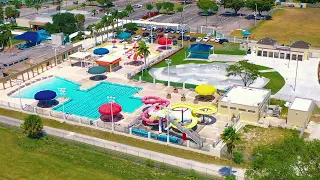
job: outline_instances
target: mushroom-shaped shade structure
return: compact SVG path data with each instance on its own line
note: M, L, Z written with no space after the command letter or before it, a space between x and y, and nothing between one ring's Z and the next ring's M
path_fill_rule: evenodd
M96 49L92 52L96 55L102 55L100 56L108 54L110 51L108 49L104 48L98 48Z
M89 74L96 75L101 74L106 72L106 68L102 66L93 66L95 67L91 67L88 71Z
M164 37L163 37L159 39L158 42L159 45L167 45L172 43L172 40L168 38Z
M195 92L200 95L205 96L212 95L216 92L216 88L213 86L209 84L203 84L201 85L200 85L195 88Z
M34 99L41 101L45 101L54 99L57 95L55 91L49 90L45 90L37 92L34 96Z
M104 104L98 108L100 109L98 110L101 115L114 115L119 114L122 110L122 109L121 105L120 105L116 103L107 103L109 104Z
M117 37L120 39L127 39L131 37L131 34L126 32L121 32Z

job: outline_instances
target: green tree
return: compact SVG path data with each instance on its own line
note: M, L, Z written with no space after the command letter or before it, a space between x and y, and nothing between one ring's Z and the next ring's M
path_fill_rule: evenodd
M320 2L320 0L300 0L301 3L306 3L315 4Z
M230 8L234 10L237 15L238 13L238 12L241 8L245 7L246 3L246 0L222 0L220 1L224 7L225 8Z
M258 67L255 64L251 63L246 60L243 60L229 66L227 69L227 76L240 76L244 84L244 86L250 86L257 78L261 76L261 72L260 74Z
M166 12L167 13L168 13L174 10L174 4L171 2L163 2L162 5L162 10L163 8Z
M262 15L260 14L264 11L270 11L274 5L274 0L247 0L247 7L252 10L255 11L256 11L256 7L257 9L259 14Z
M216 11L218 8L217 4L211 0L199 0L197 3L198 8L202 10L204 13L209 14L209 11ZM206 17L206 24L207 22L207 15Z
M97 0L97 3L103 6L107 6L112 2L109 0Z
M41 9L42 5L40 3L36 3L35 5L34 3L34 7L36 10L38 14L38 10Z
M33 0L25 0L25 4L28 8L29 7L33 5Z
M69 35L73 33L77 30L77 26L76 24L77 22L75 18L74 14L68 13L61 13L53 16L53 23L47 23L44 28L50 34L63 32L65 35Z
M84 10L85 10L86 4L84 1L81 5L81 6L83 9Z
M224 129L223 133L221 134L221 138L226 145L227 147L227 151L231 158L233 157L233 151L235 147L236 143L240 141L240 136L237 132L236 134L236 129L231 126L228 126L228 127ZM230 167L230 175L232 175L232 167Z
M7 24L4 24L0 26L0 43L2 47L6 47L7 46L11 47L11 40L13 36L11 26Z
M319 153L320 145L320 140L305 141L304 139L298 137L298 135L294 135L292 136L287 136L284 140L277 142L271 145L261 145L254 148L252 156L253 157L250 163L250 167L246 171L246 178L249 180L271 180L275 179L288 180L313 180L320 179L320 151Z
M144 58L144 66L142 70L142 75L143 77L143 72L146 67L147 69L146 65L146 61L147 57L152 53L149 51L149 47L145 44L147 43L143 41L141 41L140 40L139 45L137 52L137 56L141 56L141 54Z
M152 4L149 3L145 5L146 8L149 12L149 17L153 8L154 8Z
M99 35L101 35L101 36L102 40L101 38L103 44L104 40L103 35L103 30L105 26L103 22L99 21L101 22L98 22L95 26L95 28Z
M17 9L21 9L20 8L21 1L19 0L14 0L10 3Z
M75 14L75 18L77 23L77 27L78 31L81 30L83 30L85 21L85 16L82 14L77 14L76 16Z
M132 4L128 4L125 9L128 13L134 12L134 8L130 5Z
M30 115L26 117L23 123L22 125L21 123L21 127L28 136L33 137L39 137L39 135L41 135L43 129L43 125L41 119L41 117L37 115Z
M128 23L124 25L125 28L130 31L134 31L138 30L138 25L135 23Z
M5 16L8 18L15 18L19 17L20 13L18 10L10 6L7 6L5 9Z
M182 19L184 8L185 7L181 4L176 4L175 9L176 11L181 13L181 19Z
M108 29L105 27L109 27L112 23L114 21L112 17L113 16L103 16L100 22L103 24L104 30ZM107 31L107 39L109 39L109 31Z
M0 23L1 25L4 21L4 15L3 6L1 2L0 5Z
M57 5L56 10L60 11L62 8L62 0L57 0Z
M162 9L163 5L163 3L159 2L157 3L156 4L156 8L158 12Z

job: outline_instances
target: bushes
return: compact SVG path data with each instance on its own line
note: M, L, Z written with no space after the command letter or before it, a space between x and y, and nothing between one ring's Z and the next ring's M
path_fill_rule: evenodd
M142 17L142 19L146 19L159 15L159 12L157 11L155 12L148 13Z
M234 152L233 155L233 160L236 164L240 164L244 162L244 156L242 152Z
M41 136L42 134L43 125L41 119L41 117L37 115L30 115L26 117L24 122L25 123L21 124L21 128L23 129L24 133L28 135L30 137L37 138Z

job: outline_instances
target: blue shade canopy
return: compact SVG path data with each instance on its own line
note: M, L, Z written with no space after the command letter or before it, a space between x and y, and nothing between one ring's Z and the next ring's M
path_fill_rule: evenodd
M121 32L117 37L120 39L127 39L131 37L131 34L126 32Z
M106 68L102 66L94 66L96 67L91 67L88 71L89 74L98 75L96 74L101 74L105 72L106 72Z
M206 44L202 44L198 43L199 44L192 44L188 49L189 52L210 52L210 51L213 46L211 45Z
M243 30L242 32L242 36L247 36L253 34L247 30Z
M109 50L105 48L98 48L96 49L92 52L96 55L104 55L109 53Z
M40 30L38 30L38 32L42 38L46 39L47 38L51 37L52 36L45 31L47 30L42 29Z
M13 39L15 40L19 40L30 41L34 43L39 43L43 40L49 37L47 36L49 35L40 35L42 34L38 32L28 31L20 35L15 36Z
M39 100L50 100L54 99L57 95L55 91L49 90L45 90L37 92L34 96L34 99Z

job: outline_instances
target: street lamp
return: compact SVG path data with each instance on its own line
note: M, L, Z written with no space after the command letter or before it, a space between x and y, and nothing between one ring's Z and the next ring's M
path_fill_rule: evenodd
M170 124L170 120L168 119L170 119L171 109L167 108L166 114L167 118L167 144L171 143L170 142L169 130L170 128L169 129Z
M165 60L168 65L168 86L170 86L170 65L172 61L171 59L167 59Z
M66 119L65 112L65 107L64 106L67 93L67 92L66 88L58 88L58 90L60 93L60 94L63 98L63 102L62 106L63 110L63 119Z
M295 78L294 91L296 90L297 77L298 69L298 58L295 60L297 61L296 68Z
M22 80L18 79L16 80L19 86L18 90L19 98L21 113L23 109L23 108L21 96L21 87L20 87L22 83Z
M228 125L229 127L231 123L230 120L231 122L230 110L231 100L230 99L226 102L228 102Z
M114 124L113 113L113 109L112 104L115 103L115 97L113 96L108 96L107 98L111 105L111 113L112 127L112 132L114 132Z
M255 27L256 25L256 19L257 13L258 9L257 11L258 8L256 7L258 7L256 2L255 4L256 8L255 15Z

